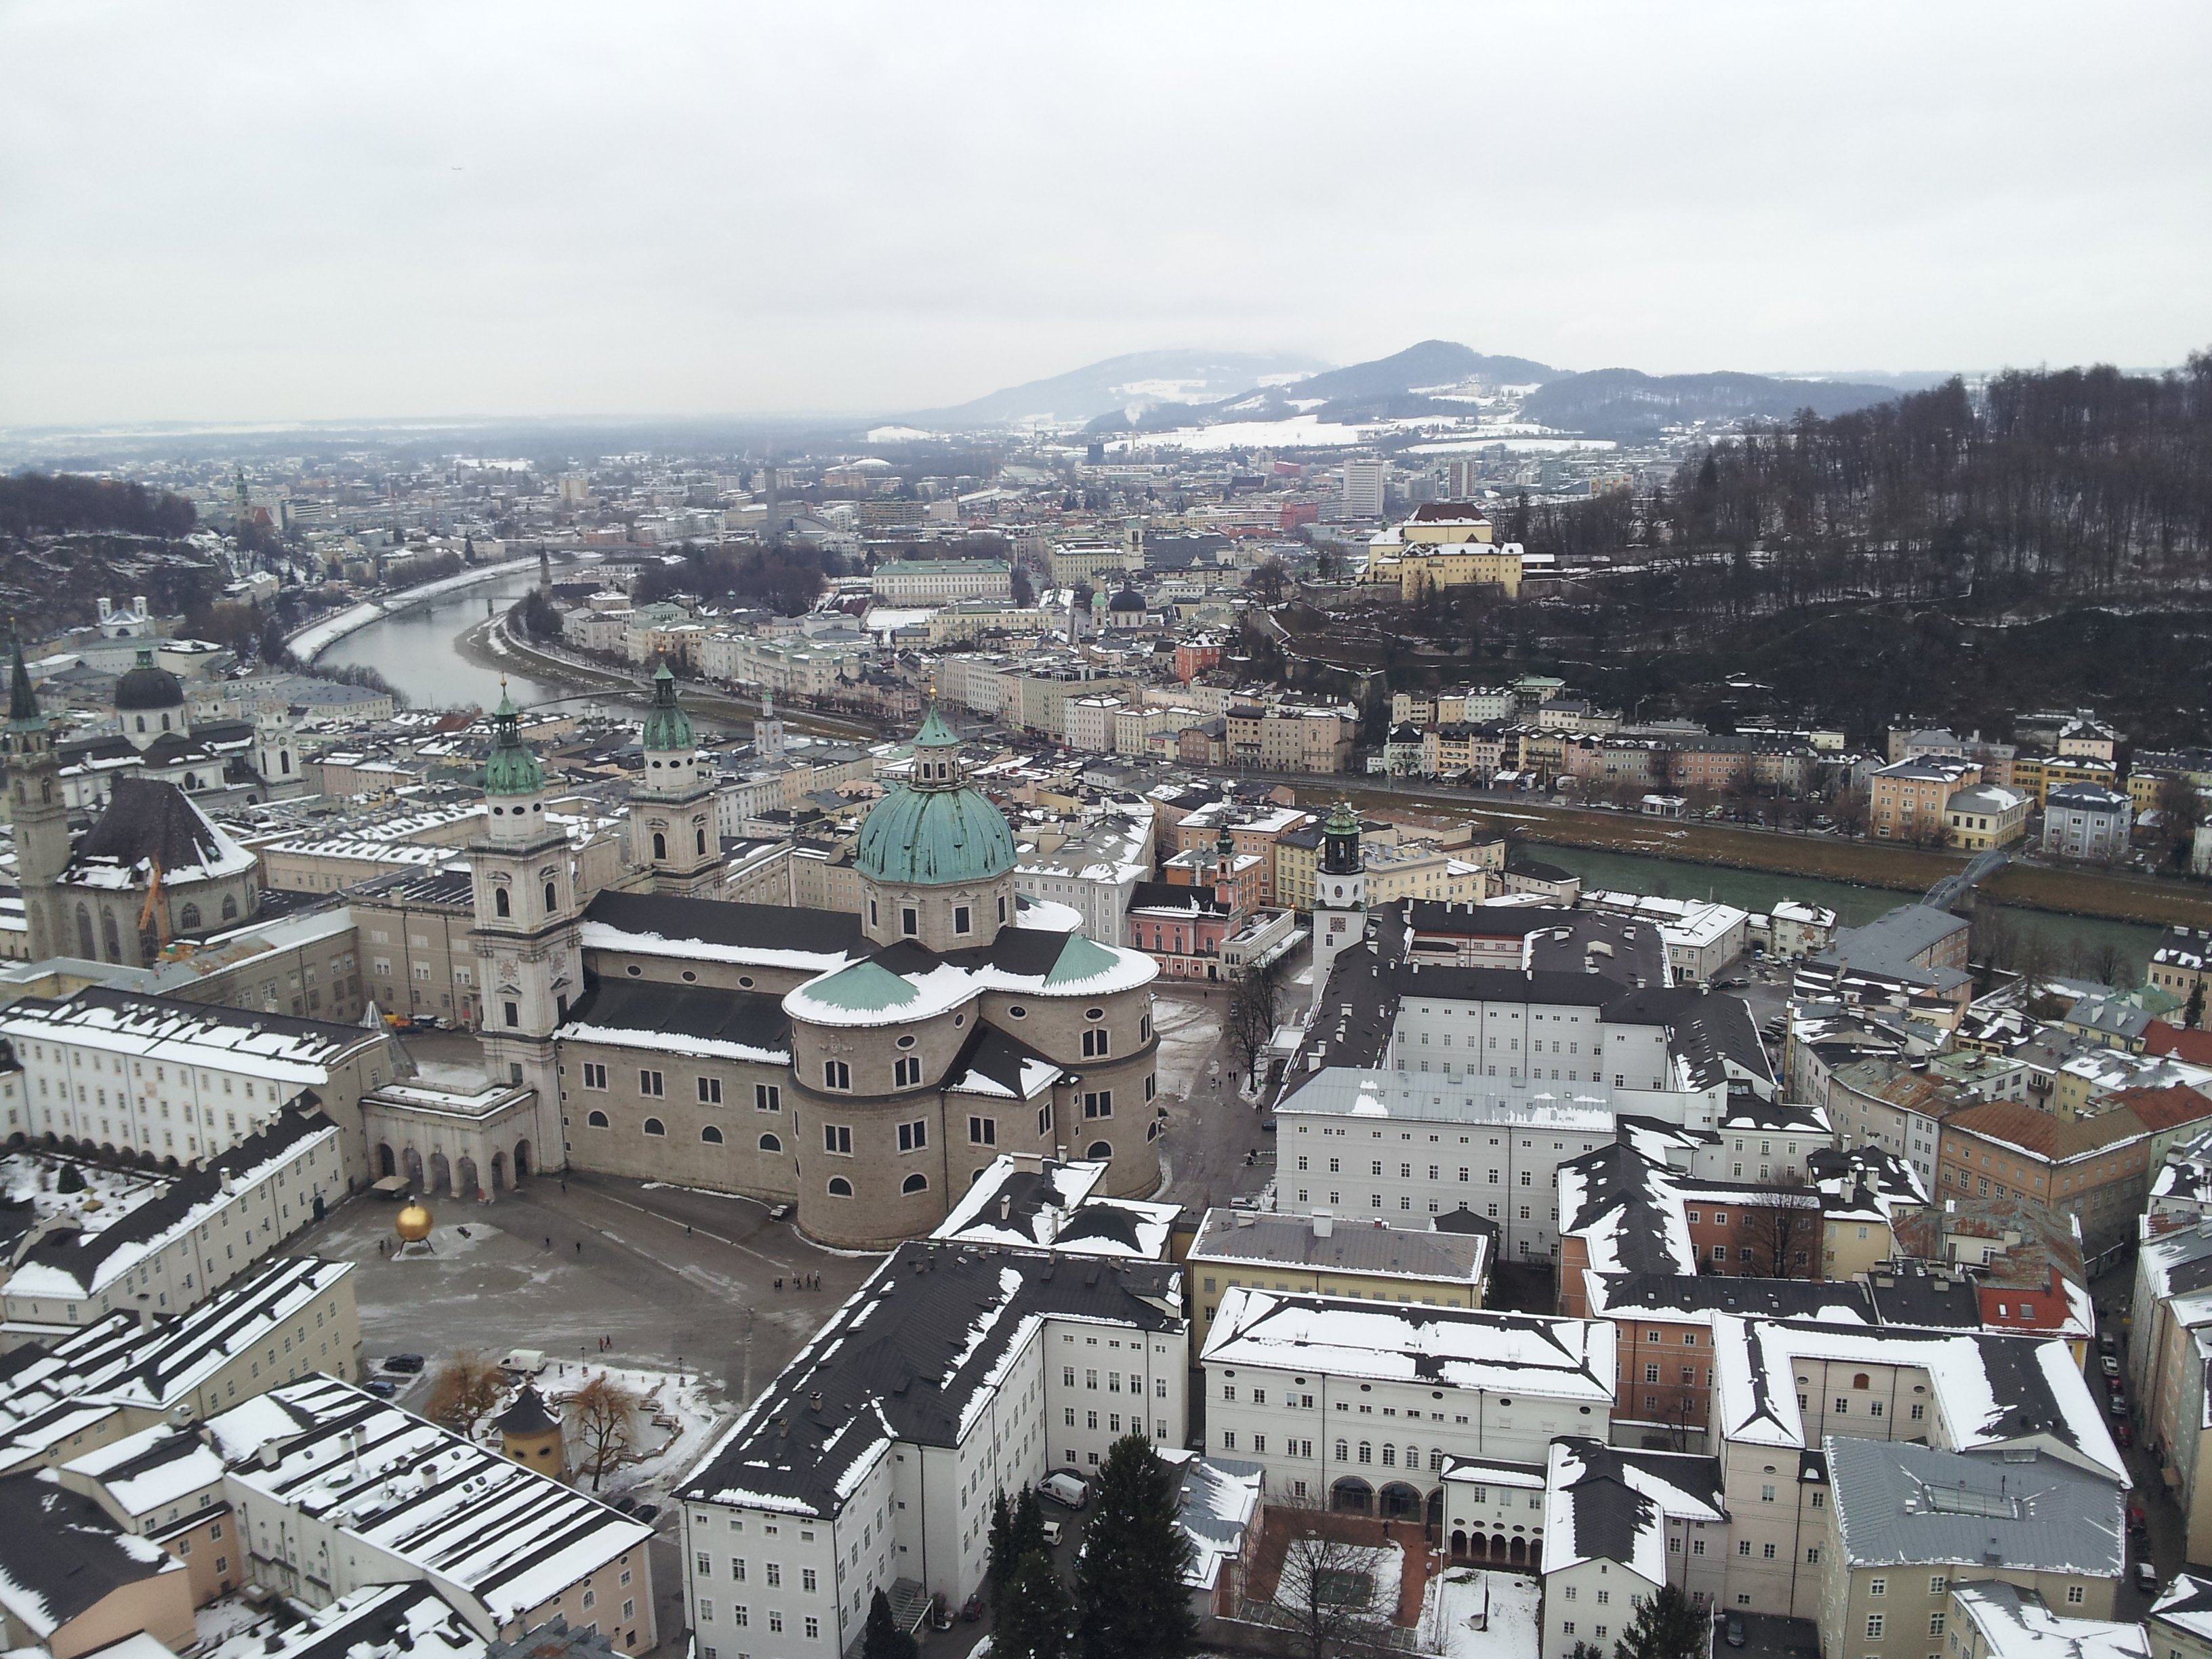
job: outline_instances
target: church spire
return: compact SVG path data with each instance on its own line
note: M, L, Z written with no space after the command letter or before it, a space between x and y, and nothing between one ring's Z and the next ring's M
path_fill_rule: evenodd
M9 719L10 726L20 729L34 724L43 726L45 722L38 705L34 690L27 670L18 635L12 637L12 659Z

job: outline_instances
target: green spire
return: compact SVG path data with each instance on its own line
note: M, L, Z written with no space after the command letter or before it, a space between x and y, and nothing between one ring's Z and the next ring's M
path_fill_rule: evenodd
M646 750L689 752L694 746L693 727L688 714L679 706L676 678L664 661L653 677L653 702L641 728L641 745Z
M9 725L18 729L45 725L44 718L40 713L21 646L20 635L13 639Z
M939 713L936 704L933 702L915 741L915 748L957 748L960 741L957 734Z
M519 736L519 713L507 692L503 678L501 700L494 715L495 741L484 769L484 788L489 796L520 796L540 793L545 785L542 769L536 757Z

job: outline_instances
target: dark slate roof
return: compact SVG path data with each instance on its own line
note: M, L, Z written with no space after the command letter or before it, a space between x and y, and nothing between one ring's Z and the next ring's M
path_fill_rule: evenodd
M1228 915L1228 908L1218 901L1213 888L1151 881L1139 881L1133 884L1128 907L1130 910L1185 912L1193 916Z
M1782 1319L1827 1319L1833 1310L1848 1309L1859 1314L1869 1328L1878 1323L1875 1304L1864 1284L1857 1281L1825 1281L1733 1277L1717 1274L1682 1275L1667 1271L1608 1276L1606 1304L1608 1312L1620 1309L1649 1310L1693 1316L1718 1312Z
M1975 1285L1963 1275L1930 1273L1924 1264L1912 1261L1869 1276L1868 1291L1881 1322L1884 1326L1974 1330L1982 1326L1979 1301Z
M166 1571L183 1571L183 1563L167 1556L149 1563L134 1551L141 1540L126 1538L94 1499L63 1488L49 1471L0 1479L0 1571L16 1589L36 1597L56 1630L81 1615L116 1590L149 1579Z
M1023 1079L1024 1061L1034 1061L1050 1066L1054 1076L1061 1070L1043 1055L1009 1033L989 1023L978 1023L946 1073L948 1085L957 1089L972 1074L1008 1091L1018 1100L1028 1098Z
M320 1111L304 1112L288 1106L269 1127L251 1135L203 1167L190 1168L174 1178L164 1191L98 1231L56 1229L38 1240L22 1259L61 1270L88 1289L96 1281L101 1265L118 1249L155 1238L177 1224L197 1207L218 1197L225 1174L252 1169L332 1126Z
M493 1420L493 1426L508 1436L541 1434L559 1426L560 1419L550 1412L543 1396L532 1384L526 1383L518 1392L513 1402Z
M1437 1231L1486 1236L1492 1241L1492 1260L1497 1260L1495 1253L1499 1231L1498 1224L1472 1211L1462 1200L1455 1209L1431 1216L1429 1221L1431 1229Z
M947 954L945 959L971 970L987 966L1017 977L1040 977L1049 973L1066 948L1071 934L1054 931L1007 926L1000 928L989 944ZM896 971L909 971L894 965L890 952L902 947L893 946L878 953L874 959ZM919 967L925 969L939 959L914 945Z
M582 999L572 1007L563 1027L588 1025L649 1033L670 1040L671 1048L681 1052L684 1039L717 1041L788 1053L791 1025L782 1009L781 996L768 994L595 976Z
M1515 969L1414 963L1400 964L1391 969L1392 987L1401 999L1420 994L1455 1000L1545 1003L1603 1008L1620 995L1620 986L1602 975L1551 971L1525 972Z
M721 1439L680 1494L685 1501L765 1506L826 1516L836 1515L861 1473L894 1440L948 1449L959 1443L965 1413L1027 1336L1031 1319L1061 1316L1175 1336L1169 1364L1180 1364L1184 1321L1170 1297L1181 1270L1172 1264L1058 1256L1040 1250L984 1249L914 1241L899 1246Z
M1498 939L1520 938L1544 928L1572 925L1583 914L1569 908L1537 906L1456 904L1443 901L1410 900L1410 924L1416 933Z
M1616 1257L1635 1273L1654 1276L1674 1274L1677 1265L1665 1228L1666 1202L1652 1190L1655 1180L1668 1179L1668 1173L1626 1141L1618 1141L1560 1163L1559 1169L1577 1171L1583 1182L1583 1203L1572 1216L1562 1216L1560 1232L1579 1232L1596 1226L1615 1208L1626 1212L1615 1224L1613 1233Z
M826 955L842 951L850 957L865 953L866 945L859 914L701 899L669 895L624 893L603 890L586 907L584 919L626 932L678 939L696 939L708 944Z
M1505 867L1507 873L1549 883L1560 883L1574 879L1574 872L1559 866L1535 860L1516 851L1509 856Z
M122 774L114 777L111 803L77 846L72 862L81 864L94 860L111 860L125 870L149 858L157 858L166 871L179 871L211 863L224 855L208 822L179 788L165 781Z
M1650 1531L1659 1516L1656 1501L1628 1483L1625 1472L1632 1468L1652 1477L1718 1511L1725 1510L1718 1458L1686 1454L1627 1450L1589 1437L1571 1436L1556 1440L1581 1466L1582 1473L1562 1490L1570 1501L1574 1554L1582 1559L1599 1558L1626 1563L1637 1559L1637 1539Z

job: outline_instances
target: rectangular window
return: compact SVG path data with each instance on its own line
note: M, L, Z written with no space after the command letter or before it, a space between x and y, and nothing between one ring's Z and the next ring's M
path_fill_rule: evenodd
M916 937L919 932L917 910L911 907L903 907L901 911L902 934L908 937Z
M659 1070L641 1069L639 1073L639 1088L641 1095L654 1097L664 1097L663 1075Z
M852 1154L850 1126L824 1124L823 1127L825 1149L828 1152L848 1156Z
M605 1065L586 1062L582 1067L583 1086L589 1090L604 1091L608 1089L607 1070Z
M756 1106L757 1110L771 1112L780 1112L781 1103L779 1085L756 1085Z
M720 1105L722 1097L721 1080L717 1078L701 1077L696 1079L699 1103Z
M894 1086L901 1088L916 1086L922 1081L922 1065L918 1056L900 1056L894 1060Z
M847 1062L827 1059L823 1063L823 1079L825 1087L834 1091L848 1091L851 1087L849 1066Z
M927 1146L927 1120L901 1123L897 1127L898 1150L904 1152L924 1149Z
M956 906L953 912L954 931L957 935L966 935L971 932L971 913L969 906Z
M971 1115L969 1121L971 1145L995 1146L995 1119Z
M1109 1033L1103 1029L1089 1029L1083 1033L1082 1052L1086 1058L1106 1057L1109 1051Z
M1112 1111L1112 1097L1110 1090L1094 1092L1086 1092L1084 1097L1085 1116L1087 1120L1110 1117Z
M1865 1632L1868 1639L1878 1639L1882 1637L1885 1625L1885 1615L1878 1613L1867 1614Z

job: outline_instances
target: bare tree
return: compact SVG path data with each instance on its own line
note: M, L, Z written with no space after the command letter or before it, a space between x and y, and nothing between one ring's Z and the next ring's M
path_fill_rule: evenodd
M1743 1236L1741 1252L1747 1261L1747 1270L1764 1277L1811 1279L1820 1277L1818 1255L1822 1224L1822 1211L1803 1186L1802 1176L1794 1170L1784 1170L1778 1183L1783 1189L1777 1201L1748 1206L1742 1210Z
M1248 1075L1256 1069L1257 1056L1271 1038L1279 1018L1283 958L1279 957L1263 967L1249 968L1232 991L1226 1018L1226 1036L1243 1058Z
M2158 789L2155 803L2158 817L2156 844L2162 849L2163 860L2177 869L2188 869L2193 856L2196 830L2205 820L2205 803L2196 785L2185 777L2178 776L2163 779Z
M466 1437L472 1437L478 1425L498 1407L507 1389L507 1379L498 1367L473 1350L457 1350L435 1372L424 1414Z
M2095 945L2088 951L2092 975L2100 982L2123 991L2131 988L2133 976L2131 963L2120 945L2116 942L2107 940Z
M1855 840L1862 837L1867 831L1869 804L1865 790L1853 788L1840 793L1829 805L1828 815L1846 839Z
M1291 1530L1274 1596L1275 1617L1287 1627L1308 1659L1326 1659L1346 1650L1378 1645L1385 1639L1392 1608L1378 1606L1375 1593L1375 1546L1357 1543L1340 1535L1317 1503L1270 1500L1268 1509L1287 1519Z
M569 1399L568 1410L585 1453L580 1465L592 1474L592 1491L598 1492L604 1476L619 1465L632 1450L641 1401L641 1395L604 1374L588 1381Z

